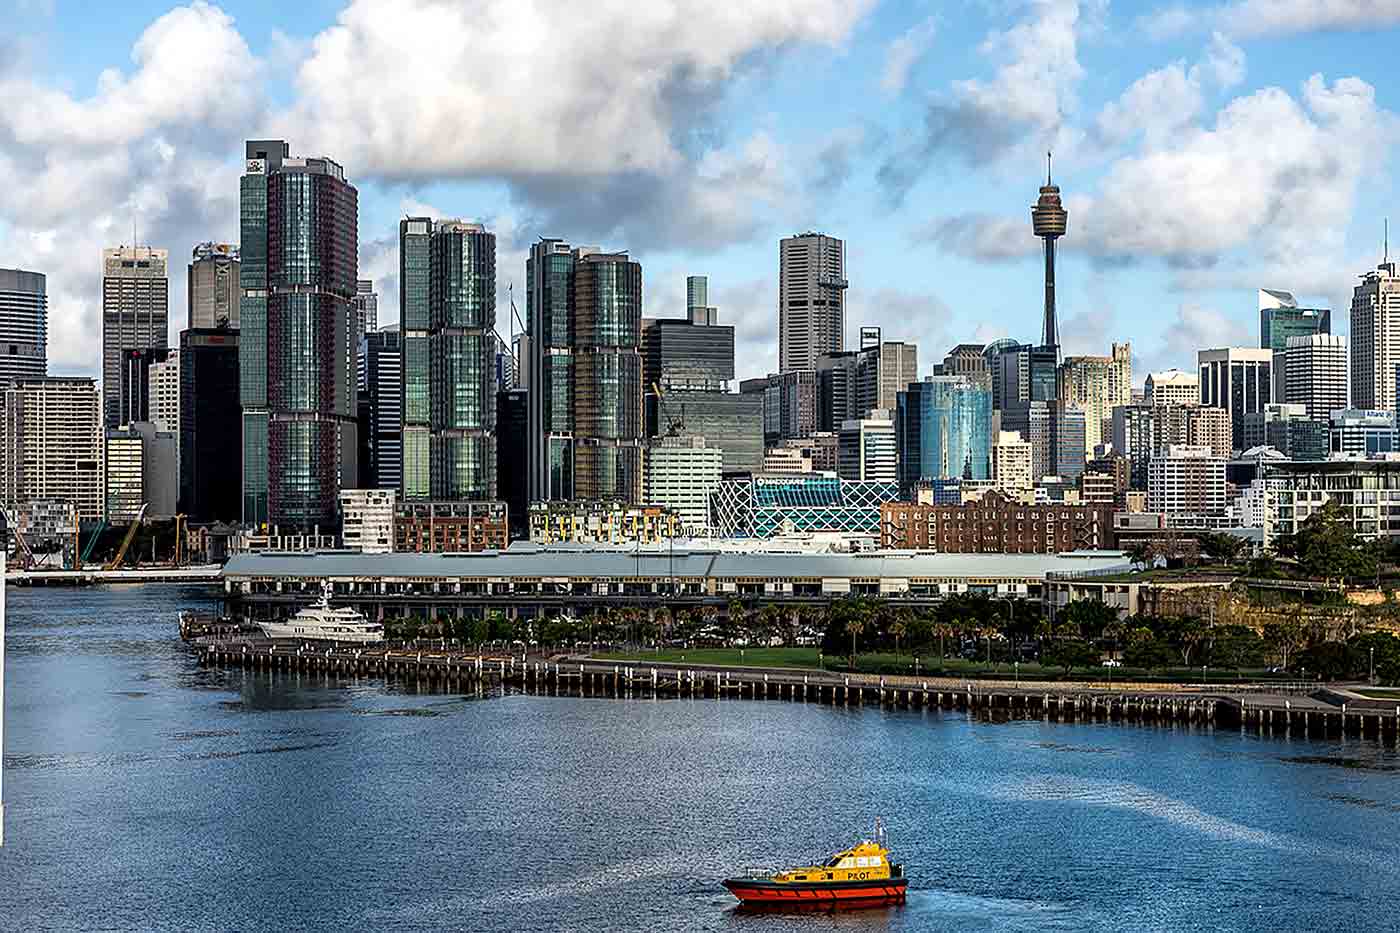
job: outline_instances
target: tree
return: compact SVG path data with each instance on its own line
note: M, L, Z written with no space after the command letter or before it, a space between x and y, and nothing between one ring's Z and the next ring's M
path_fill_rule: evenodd
M1210 632L1198 617L1179 617L1165 621L1162 625L1162 632L1180 654L1184 666L1191 666L1191 655L1200 644L1205 641Z
M1063 667L1063 676L1068 676L1073 667L1087 667L1095 664L1098 659L1098 653L1089 643L1075 639L1062 639L1048 644L1042 649L1041 664L1047 667Z
M1329 582L1335 580L1342 582L1373 578L1377 571L1378 550L1359 539L1336 501L1330 499L1300 524L1296 533L1279 537L1275 546L1279 553L1295 559L1303 572L1309 576Z
M940 667L945 659L945 639L953 636L957 634L957 629L954 624L947 622L940 622L933 625L933 634L938 638L939 650Z
M1096 599L1080 599L1070 602L1060 614L1061 622L1074 627L1083 638L1094 640L1101 636L1105 628L1118 620L1117 610Z
M890 634L894 637L896 662L900 655L900 639L908 634L914 622L914 613L908 607L897 610L889 627Z
M1264 642L1254 630L1246 626L1232 625L1219 628L1214 634L1210 654L1212 663L1218 667L1230 668L1239 671L1246 666L1254 667L1263 662Z
M1205 553L1227 565L1237 560L1243 551L1246 543L1243 539L1229 534L1209 532L1204 532L1197 536L1201 548Z
M1292 654L1306 643L1305 625L1294 616L1283 620L1268 623L1264 627L1264 637L1278 652L1282 668L1286 670L1290 669L1290 659Z

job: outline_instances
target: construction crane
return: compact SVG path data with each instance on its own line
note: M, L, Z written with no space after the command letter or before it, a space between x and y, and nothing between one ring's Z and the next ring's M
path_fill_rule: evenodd
M137 515L133 520L125 535L115 556L103 569L109 571L118 569L126 554L133 540L135 535L143 520L149 504L143 503Z
M684 429L684 405L679 418L672 418L667 410L664 393L656 382L652 382L652 391L646 394L657 399L658 419L658 431L664 422L665 427L664 435L674 437L679 436Z

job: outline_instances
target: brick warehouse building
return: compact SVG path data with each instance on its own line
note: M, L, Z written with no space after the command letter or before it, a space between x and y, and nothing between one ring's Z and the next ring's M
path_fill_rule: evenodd
M887 549L931 550L941 553L971 553L1044 554L1113 548L1112 503L1067 504L1049 503L1030 505L1014 500L993 489L978 501L956 505L923 505L906 502L888 502L881 504L881 547Z

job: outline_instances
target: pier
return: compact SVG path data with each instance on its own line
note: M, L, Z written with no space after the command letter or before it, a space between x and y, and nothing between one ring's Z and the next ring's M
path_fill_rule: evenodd
M1267 687L1037 681L1027 682L875 675L794 669L710 666L593 660L585 658L522 658L472 652L439 642L388 647L278 642L242 637L195 637L193 644L202 665L265 671L316 672L345 677L367 676L413 682L444 691L483 693L497 688L541 695L733 699L800 702L895 709L948 709L995 717L1032 717L1058 721L1118 721L1237 728L1260 734L1370 737L1396 742L1400 707L1375 700L1363 706L1334 702L1310 685L1271 685Z
M79 570L11 570L6 577L6 584L20 586L78 586L149 583L220 586L222 581L220 564L190 567L162 567L104 570L99 568Z

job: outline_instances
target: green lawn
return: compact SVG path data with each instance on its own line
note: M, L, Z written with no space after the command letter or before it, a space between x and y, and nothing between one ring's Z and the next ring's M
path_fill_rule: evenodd
M669 649L660 651L600 652L593 656L599 659L624 661L783 668L819 668L819 651L814 647L723 648ZM935 656L919 658L917 673L933 676L1012 678L1018 669L1010 662L992 662L949 657L940 662ZM1152 671L1143 668L1075 667L1069 679L1153 681L1199 683L1203 679L1200 667ZM915 675L914 657L904 652L897 659L893 653L862 653L857 658L857 671L868 673ZM1211 670L1206 671L1206 681L1224 683L1255 679L1278 680L1278 676L1256 671ZM1063 668L1044 668L1037 662L1024 662L1019 665L1019 676L1029 679L1065 680ZM847 657L826 655L820 661L826 670L846 671Z

